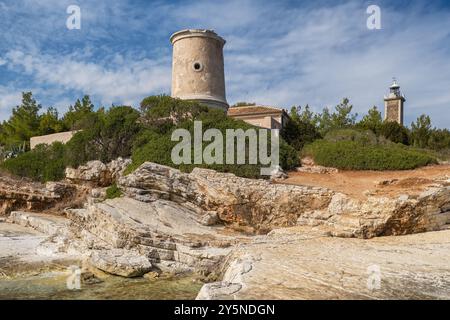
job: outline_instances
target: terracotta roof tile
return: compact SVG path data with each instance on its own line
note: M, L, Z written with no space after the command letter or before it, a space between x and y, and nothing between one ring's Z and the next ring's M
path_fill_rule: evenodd
M231 116L247 115L260 114L266 114L281 113L285 112L284 110L279 108L266 106L241 106L239 107L230 107L228 110L228 115Z

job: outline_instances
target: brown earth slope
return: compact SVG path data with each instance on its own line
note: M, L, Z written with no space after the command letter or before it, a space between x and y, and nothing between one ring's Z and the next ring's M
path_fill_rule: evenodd
M284 180L283 183L297 185L304 185L328 188L360 199L365 199L368 195L383 196L397 196L401 194L407 193L411 195L419 194L427 188L433 185L437 181L445 181L450 179L450 165L437 165L429 166L413 170L395 171L340 171L336 173L320 173L298 172L290 172L288 179Z

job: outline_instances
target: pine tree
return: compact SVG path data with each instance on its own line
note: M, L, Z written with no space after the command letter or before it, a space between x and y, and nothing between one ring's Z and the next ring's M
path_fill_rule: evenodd
M39 135L39 128L40 122L39 111L41 107L33 97L31 92L22 92L22 104L13 108L11 117L2 124L1 141L6 145L11 146L30 142L29 141L30 137L37 135Z

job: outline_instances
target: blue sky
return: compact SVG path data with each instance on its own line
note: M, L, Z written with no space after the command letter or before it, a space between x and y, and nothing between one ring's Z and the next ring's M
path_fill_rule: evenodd
M12 107L20 103L21 91L32 91L43 107L54 106L62 112L84 94L89 94L96 105L129 104L136 106L144 96L170 92L171 64L171 45L168 39L173 32L188 28L211 28L227 40L225 47L225 67L228 102L246 101L286 108L307 103L317 112L325 106L334 106L344 97L348 97L360 115L372 106L383 107L383 98L393 76L397 77L406 97L406 121L408 125L421 113L429 113L435 126L450 128L450 6L448 1L267 1L263 0L193 1L152 1L0 0L0 120L8 117ZM373 3L381 8L381 30L369 30L366 26L367 15L366 8ZM81 9L81 30L66 29L67 7L76 3Z

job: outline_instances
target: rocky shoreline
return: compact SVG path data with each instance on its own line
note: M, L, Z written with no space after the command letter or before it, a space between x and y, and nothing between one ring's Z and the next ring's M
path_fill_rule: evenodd
M202 288L197 297L202 300L219 299L390 299L450 299L450 230L423 233L404 236L374 238L369 240L353 238L349 239L330 237L320 231L302 227L273 230L269 235L257 238L250 244L236 248L227 260L225 269L220 281L206 284ZM371 280L378 281L373 277L379 277L378 283L371 284Z
M54 261L76 261L87 269L97 270L123 277L140 277L151 273L198 274L207 282L198 294L198 299L239 299L243 298L282 299L324 298L328 299L413 297L430 298L450 298L450 241L448 228L450 221L450 183L447 177L435 180L433 186L419 194L405 194L395 198L370 196L365 201L325 188L284 184L271 181L246 179L205 169L195 169L189 174L153 163L144 163L133 173L122 175L129 160L119 159L107 165L95 160L77 169L68 169L66 182L49 183L44 188L28 189L29 196L14 189L0 194L0 199L7 199L8 205L3 205L6 221L0 223L0 235L13 226L35 231L37 238L27 244L21 261L33 262L27 255L47 263ZM368 290L366 268L374 264L381 269L383 290ZM123 196L113 199L105 199L105 187L114 182L123 192ZM1 242L0 258L5 261L13 256L5 254L7 242ZM0 190L7 190L3 184Z

